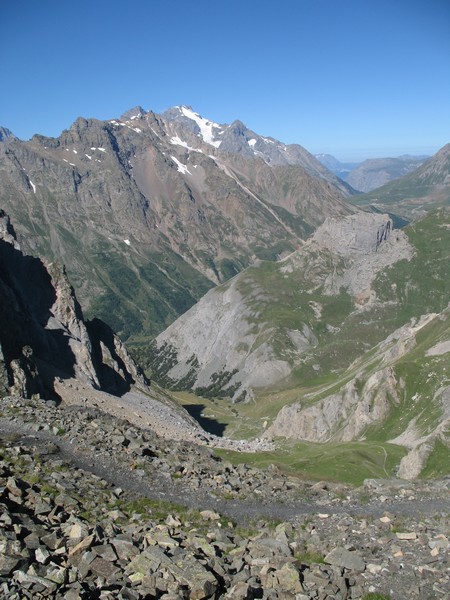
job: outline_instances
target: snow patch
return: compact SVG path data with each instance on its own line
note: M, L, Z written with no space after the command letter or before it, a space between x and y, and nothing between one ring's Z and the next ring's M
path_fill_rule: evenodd
M78 153L77 150L73 149L72 148L72 152L76 154Z
M85 156L90 160L93 158L89 155L85 153Z
M253 148L255 145L257 141L257 140L253 138L254 139L252 139L248 141L248 145Z
M129 239L124 239L124 241L123 239L124 243L128 245L129 247L131 244Z
M174 161L177 166L177 171L182 173L185 174L191 174L186 166L181 163L177 158L171 155L172 160Z
M189 147L187 143L182 140L177 136L175 136L170 139L170 143L174 145L178 145L186 148L191 150L194 148Z
M36 193L36 187L34 183L33 183L30 179L29 182L32 188L34 193Z
M205 142L217 148L221 145L221 141L215 141L213 129L220 129L219 125L215 123L205 119L190 109L184 106L180 109L183 115L192 120L194 120L200 129L200 135Z
M136 127L135 129L134 127L134 131L138 132L136 133L141 133L142 131L142 130Z

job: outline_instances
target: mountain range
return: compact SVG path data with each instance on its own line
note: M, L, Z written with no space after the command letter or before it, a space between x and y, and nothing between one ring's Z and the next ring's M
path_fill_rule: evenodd
M450 144L414 171L370 193L359 195L303 148L256 134L238 120L226 126L209 121L184 105L158 115L137 107L110 121L80 118L56 139L37 135L25 143L3 128L0 141L0 167L2 336L0 342L0 383L3 393L58 395L58 381L73 377L90 388L122 394L138 384L151 397L146 381L113 331L129 341L152 380L180 394L193 393L197 407L209 398L241 434L275 440L281 437L307 443L373 442L381 444L402 477L418 476L433 464L436 472L445 472L443 457L448 454L449 382L445 366L448 355ZM5 212L13 217L14 232ZM412 221L402 230L396 224ZM182 410L182 422L190 420Z
M343 180L352 186L352 188L361 192L369 192L378 188L389 182L397 179L415 170L429 158L429 156L418 156L404 155L394 158L377 158L364 160L363 162L343 163L339 161L331 155L327 154L317 154L316 157L321 163Z
M358 206L366 209L370 208L382 211L392 212L409 220L423 216L430 210L442 207L448 207L450 203L450 144L446 144L435 155L424 162L420 167L408 174L366 194L353 197L352 201Z
M0 143L0 204L13 218L18 236L26 251L64 262L87 316L100 316L125 339L153 335L159 332L190 307L211 287L226 280L259 259L275 259L295 250L329 215L349 214L355 210L347 200L353 191L299 145L287 146L249 131L239 120L225 127L208 121L187 107L176 107L159 116L136 107L117 120L107 122L80 118L57 139L36 135L27 143L10 136Z

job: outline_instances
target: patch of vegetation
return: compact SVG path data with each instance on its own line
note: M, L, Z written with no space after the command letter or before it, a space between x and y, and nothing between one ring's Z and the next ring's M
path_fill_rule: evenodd
M406 452L405 448L389 444L378 444L366 442L354 442L327 444L300 442L279 441L277 450L269 452L253 453L240 453L216 449L215 452L222 458L236 464L246 463L261 468L266 468L271 464L275 464L284 472L289 475L296 475L307 479L337 481L343 482L356 486L361 486L365 478L385 478L393 475L396 467Z
M226 281L232 278L242 270L242 266L238 264L234 261L230 259L224 259L218 262L218 268L221 274L220 281Z
M299 549L294 552L294 557L298 563L303 564L309 565L313 563L318 564L324 564L324 556L316 551L307 549Z
M450 440L448 440L448 445L439 440L435 440L434 447L428 459L424 468L421 473L421 478L435 478L447 476L449 472L450 458Z
M230 397L234 395L235 391L239 388L239 384L232 386L226 387L229 383L234 375L238 372L238 368L231 371L224 370L212 374L211 377L212 383L208 386L195 388L195 393L201 397L213 398L219 398Z

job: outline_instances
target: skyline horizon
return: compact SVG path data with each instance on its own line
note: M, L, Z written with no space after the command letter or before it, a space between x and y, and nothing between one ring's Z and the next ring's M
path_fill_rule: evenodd
M371 147L348 150L349 154L344 155L344 151L338 149L312 149L306 146L301 141L288 141L278 138L272 133L267 131L263 132L257 131L248 123L244 123L249 129L253 130L256 134L267 137L271 137L287 145L296 144L300 145L315 156L320 155L329 155L336 159L342 163L360 163L366 160L371 159L398 158L405 155L411 155L412 157L427 156L431 157L435 154L450 141L444 143L438 147L432 146L416 148L418 147L397 146L395 149L391 147L379 148L375 148ZM141 102L122 110L121 115L111 115L107 117L95 116L79 115L70 123L59 131L48 133L41 131L36 131L26 138L20 135L5 123L0 122L0 126L7 129L21 141L29 141L36 135L40 135L51 138L57 138L61 135L63 131L68 130L78 118L90 119L94 119L107 122L111 120L118 119L123 114L132 109L138 106L142 107L146 113L151 112L157 114L161 114L167 110L176 106L188 106L203 117L212 120L208 114L203 114L196 110L195 107L187 103L169 106L159 110L155 110L150 107L142 106L146 103ZM237 120L243 120L237 117L228 123L218 121L214 121L221 125L228 125Z

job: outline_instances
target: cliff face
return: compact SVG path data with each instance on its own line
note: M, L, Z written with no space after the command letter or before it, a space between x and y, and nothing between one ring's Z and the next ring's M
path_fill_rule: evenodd
M56 377L74 377L97 389L118 393L126 391L133 382L146 387L145 379L108 326L98 321L86 324L79 304L64 268L56 263L46 263L40 259L22 253L9 218L4 212L0 212L0 395L15 394L27 397L37 393L45 397L54 396L54 381Z

